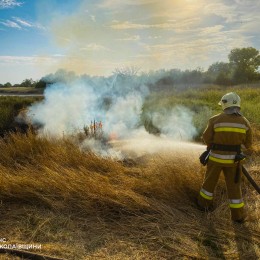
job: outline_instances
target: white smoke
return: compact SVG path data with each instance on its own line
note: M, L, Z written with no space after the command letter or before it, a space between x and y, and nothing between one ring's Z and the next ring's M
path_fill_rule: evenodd
M30 107L28 114L32 122L43 126L40 131L40 135L46 133L51 136L58 137L65 135L71 135L77 132L83 132L83 128L90 125L93 122L102 122L103 126L103 136L108 139L111 137L118 139L137 138L141 136L144 138L150 134L145 129L143 121L141 120L142 110L145 98L150 94L143 78L132 76L117 75L106 78L102 77L91 78L87 76L76 77L74 76L67 81L51 84L47 87L44 93L44 100ZM189 109L179 106L169 110L165 109L150 114L150 119L153 125L160 130L161 135L177 140L187 141L192 139L197 133L192 121L193 114ZM86 138L81 144L82 149L91 149L95 152L103 156L122 157L121 153L103 145L97 141ZM59 70L58 77L62 78L62 72ZM68 78L67 74L63 78ZM53 74L51 79L53 81Z
M170 110L164 109L160 110L160 112L156 112L151 114L151 118L153 125L159 129L160 129L161 134L162 134L175 140L188 141L192 140L197 134L197 130L193 124L193 119L194 113L190 110L187 108L183 106L176 106Z
M105 132L110 132L116 134L118 138L126 138L134 132L132 131L138 129L138 124L140 124L140 116L142 111L143 99L139 92L133 92L135 93L130 93L125 97L121 97L119 96L106 114L106 119L107 123L104 128Z
M43 125L42 131L54 136L60 136L73 133L77 129L81 129L89 122L95 118L91 117L95 114L96 117L99 117L99 110L96 109L97 103L97 97L92 88L86 88L86 85L82 81L72 82L71 85L64 83L57 83L47 88L44 93L44 101L32 106L29 110L29 114L33 121Z
M84 151L90 151L103 157L107 157L120 160L124 159L124 153L121 151L122 149L118 147L118 148L112 146L101 142L100 140L97 140L93 138L91 139L86 139L80 144L80 148Z
M73 134L76 130L83 129L84 126L89 126L91 122L102 122L105 135L113 133L120 137L127 137L129 133L140 125L140 115L142 111L142 106L145 98L149 93L148 88L139 81L136 81L134 77L122 77L114 76L107 78L98 77L92 78L83 76L81 77L74 77L66 82L60 82L48 85L44 93L44 100L30 107L28 114L32 121L43 126L40 133L47 133L53 136L62 136L65 134ZM55 75L51 74L49 78L45 77L45 81L55 81ZM58 81L61 77L61 70L57 74ZM68 78L68 74L65 73L64 78Z

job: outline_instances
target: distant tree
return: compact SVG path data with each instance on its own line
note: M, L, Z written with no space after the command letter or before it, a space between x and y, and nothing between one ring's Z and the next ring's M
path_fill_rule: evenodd
M25 79L20 85L20 87L35 87L35 82L31 79Z
M184 73L183 71L180 79L180 83L187 83L191 84L196 83L202 83L203 81L203 70L200 68L198 68L194 70L185 70Z
M0 84L0 88L3 88L5 86L2 84Z
M40 80L36 82L35 87L36 88L46 88L47 83L45 82L46 81Z
M260 58L259 51L256 49L252 47L247 47L249 48L236 48L232 50L231 51L228 57L231 65L234 67L234 79L236 83L251 82L255 80L259 79L259 74L258 69L260 65Z
M213 83L219 84L222 85L228 85L233 83L232 80L233 74L234 72L231 64L230 63L220 62L215 62L217 63L213 63L208 69L207 73L207 79Z
M40 79L40 81L44 82L48 85L54 84L59 82L62 83L70 82L74 81L78 78L74 71L67 71L63 69L58 69L54 74L52 73L45 76ZM40 84L36 85L39 86L39 85Z
M113 75L116 75L120 77L130 77L137 76L138 72L139 72L140 68L134 66L130 66L130 67L117 68L113 71Z
M2 86L5 88L11 88L12 86L13 85L9 82L6 83Z
M230 71L230 65L229 63L221 62L216 62L214 63L208 68L208 72L215 76L216 76L221 72L226 72Z

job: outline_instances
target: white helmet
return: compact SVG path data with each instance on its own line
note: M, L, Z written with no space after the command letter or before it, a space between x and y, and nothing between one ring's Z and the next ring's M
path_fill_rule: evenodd
M240 107L241 101L240 97L235 93L233 92L232 92L225 94L221 99L221 101L217 104L221 105L223 110L230 107Z

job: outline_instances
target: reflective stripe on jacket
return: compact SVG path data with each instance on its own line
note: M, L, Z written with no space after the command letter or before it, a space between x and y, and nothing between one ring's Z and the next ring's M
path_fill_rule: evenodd
M231 114L221 113L209 119L208 125L203 134L203 139L205 143L209 146L214 143L214 144L229 145L244 145L248 149L250 149L252 145L252 132L250 124L246 118L241 115L237 114ZM209 160L228 166L234 166L234 161L236 152L225 151L211 150Z

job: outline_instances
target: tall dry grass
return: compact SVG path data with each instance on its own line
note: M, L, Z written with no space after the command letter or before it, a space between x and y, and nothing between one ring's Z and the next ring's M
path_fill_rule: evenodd
M129 161L116 161L99 157L90 152L82 152L71 140L66 138L59 140L43 138L32 135L12 134L0 140L0 212L1 216L0 229L0 237L7 237L11 243L42 243L42 253L69 259L215 259L259 259L260 253L259 198L246 181L242 187L250 218L245 225L233 224L230 219L224 180L222 178L216 191L215 208L214 212L200 212L194 203L203 178L204 169L192 154L176 151L145 156ZM254 178L259 181L259 164L257 157L253 157L250 168Z

